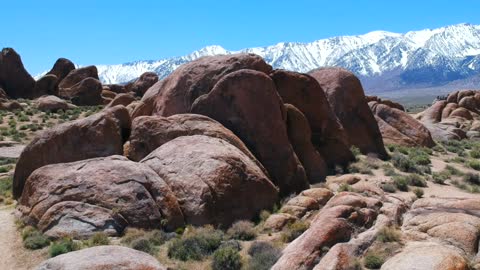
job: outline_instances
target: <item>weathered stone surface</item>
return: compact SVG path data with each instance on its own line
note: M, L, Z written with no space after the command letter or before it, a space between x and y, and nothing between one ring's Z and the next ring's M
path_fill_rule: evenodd
M397 144L411 146L433 147L435 144L428 129L424 125L405 112L373 101L368 104L375 115L383 121L376 120L382 134L383 139L385 143Z
M297 108L289 104L285 105L287 112L287 130L289 139L296 154L304 168L309 182L312 183L317 183L325 180L327 173L327 166L325 161L313 145L311 141L312 135L308 121L302 113Z
M35 81L25 69L20 56L14 49L10 48L3 48L0 54L0 86L7 93L9 97L14 98L32 98L36 96L34 92Z
M157 74L153 72L145 72L136 80L132 83L127 85L126 88L129 91L133 92L137 95L139 96L143 96L148 89L156 83L158 82L159 78Z
M319 205L325 205L330 199L334 195L333 192L328 189L324 188L311 188L301 192L300 195L306 196L315 199Z
M356 146L365 154L371 153L376 154L381 158L386 158L388 155L384 147L382 137L380 131L373 115L367 104L362 86L358 78L350 72L341 68L321 68L308 73L317 80L324 91L331 108L340 121L346 132L350 143Z
M42 111L55 112L59 110L66 110L69 108L69 104L64 100L52 95L48 95L50 96L43 96L37 99L35 102L37 108Z
M45 165L57 163L70 162L89 158L107 156L123 153L123 143L128 137L131 125L128 111L122 106L117 106L93 115L86 118L59 125L51 129L46 130L37 135L23 151L16 165L13 184L13 194L15 198L19 198L22 193L24 184L28 176L36 169Z
M190 112L190 108L196 99L201 96L210 92L216 83L223 77L228 74L241 69L248 69L257 70L268 74L272 68L259 56L252 54L233 54L231 55L207 56L183 65L178 68L166 78L158 82L150 88L145 94L142 100L149 109L149 114L155 114L163 116L170 116L176 114Z
M114 99L116 97L116 93L109 90L107 90L102 87L101 96L104 97Z
M44 166L34 171L27 180L21 200L19 209L28 223L36 225L46 234L53 237L60 237L65 234L80 237L90 236L96 231L104 231L113 235L120 235L126 226L145 228L165 228L171 230L184 225L183 215L174 194L164 180L145 164L139 164L120 156L112 156L65 163L61 163Z
M366 96L366 100L368 104L369 103L372 101L374 101L378 103L383 104L391 108L394 108L403 111L405 111L405 108L401 104L390 100L382 99L376 96Z
M47 74L39 79L35 84L34 91L36 97L44 95L58 95L58 79L55 75L51 74Z
M64 91L61 89L67 89L72 87L76 84L87 78L92 78L98 80L99 80L97 68L94 66L89 66L85 67L76 69L70 71L66 77L62 80L58 80L60 81L59 86L60 90L60 94L63 95L62 91Z
M275 83L278 92L284 102L291 104L300 110L308 120L312 133L311 140L327 163L330 168L336 165L344 165L353 160L353 156L350 150L350 144L346 133L335 114L333 112L328 103L327 99L323 90L315 79L309 75L293 72L281 70L275 70L270 75ZM332 151L337 154L331 156Z
M469 269L468 263L458 250L446 245L442 245L434 242L413 242L408 244L402 252L396 255L384 263L381 268L383 270L465 270Z
M457 108L458 109L453 110L449 116L450 117L459 117L463 118L467 120L473 120L472 113L471 115L470 111L465 108L461 107Z
M141 162L151 167L168 184L179 201L186 223L196 225L212 224L227 227L235 221L242 219L251 219L263 209L272 207L278 197L278 191L258 166L240 150L225 140L202 135L179 137L164 144L147 156Z
M21 110L23 109L22 105L18 102L14 100L10 100L12 101L0 101L0 110L9 110L7 111Z
M223 139L227 141L248 156L266 173L265 169L262 166L239 138L229 130L216 121L206 116L194 114L180 114L168 117L152 116L144 116L136 118L132 121L132 129L129 141L129 150L127 156L132 160L139 161L159 147L168 142L178 137L182 136L203 135Z
M135 97L132 96L132 95L125 93L121 93L123 94L117 94L113 99L106 107L107 108L113 107L118 105L122 105L126 107L131 103L135 101Z
M59 58L57 60L52 68L47 74L51 74L56 76L57 78L56 88L58 88L58 84L72 71L75 69L75 65L69 60L65 58Z
M294 223L293 222L298 219L294 216L290 214L286 213L277 213L269 216L265 222L263 226L264 229L275 231L281 231L284 227L290 223Z
M49 259L38 266L35 270L114 270L166 270L167 268L163 266L153 257L145 253L125 247L119 246L98 246L68 253Z
M210 92L198 98L192 106L191 112L206 115L218 121L233 132L242 140L268 171L273 181L280 189L282 195L302 191L308 187L308 182L303 168L289 143L285 121L285 110L281 99L276 92L274 83L267 75L258 71L245 69L233 72L223 77Z
M63 89L62 92L62 96L66 97L71 99L72 103L76 105L90 105L88 106L104 104L101 96L102 90L102 86L99 80L89 77L72 86L72 87L67 90Z

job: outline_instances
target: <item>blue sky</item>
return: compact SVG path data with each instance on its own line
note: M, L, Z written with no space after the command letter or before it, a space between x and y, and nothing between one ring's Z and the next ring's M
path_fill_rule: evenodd
M126 1L119 0L43 1L2 0L1 6L2 12L1 18L3 26L0 32L0 47L14 47L19 52L28 71L34 75L50 68L58 57L66 57L78 64L113 64L139 60L150 60L182 55L208 45L220 45L231 51L247 47L271 45L283 41L308 42L333 36L362 34L376 30L383 30L395 32L405 32L466 22L480 25L480 1L473 0L401 1L332 0L326 1L301 0L291 1L227 0L223 1L203 0L148 1L144 0Z

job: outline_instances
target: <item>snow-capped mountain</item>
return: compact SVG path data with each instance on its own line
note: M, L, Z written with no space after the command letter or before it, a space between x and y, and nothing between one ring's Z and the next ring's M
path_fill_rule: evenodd
M429 29L401 34L382 31L376 31L357 36L342 36L319 40L308 43L300 43L288 42L265 47L249 48L238 51L229 51L219 46L209 46L185 56L171 58L152 61L139 61L117 65L97 65L101 80L105 83L123 83L139 77L143 72L152 71L158 73L160 77L165 77L182 64L189 62L203 56L244 52L253 53L260 55L275 68L304 72L324 66L340 66L350 70L359 75L367 90L387 90L421 85L428 86L445 84L452 81L465 79L480 73L480 25L460 24L436 29Z

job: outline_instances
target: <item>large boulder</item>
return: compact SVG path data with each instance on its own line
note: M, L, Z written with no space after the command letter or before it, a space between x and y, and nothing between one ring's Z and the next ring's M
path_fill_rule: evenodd
M75 69L75 65L69 60L65 58L59 58L57 60L52 68L47 74L55 75L56 76L58 80L56 85L58 89L58 84L72 71Z
M123 153L123 144L129 136L131 123L127 109L122 106L117 106L85 118L65 123L39 133L25 148L20 156L15 169L13 184L13 194L15 198L19 198L22 193L24 184L29 175L36 169L49 164L69 162L81 160L89 158L107 156Z
M327 166L324 159L315 148L312 143L311 140L312 135L308 121L302 113L297 108L289 104L285 105L287 112L287 126L288 136L295 152L302 164L305 170L308 179L310 183L317 183L325 180L327 173Z
M341 68L321 68L308 73L317 80L324 91L331 107L345 129L350 143L360 149L364 154L372 153L377 155L381 158L385 158L388 156L383 143L382 136L374 117L367 103L363 89L359 79L353 73Z
M128 105L136 100L134 96L126 93L121 93L123 94L117 94L112 100L106 107L107 108L113 107L119 105L128 106Z
M265 170L241 140L232 132L216 121L206 116L194 114L179 114L168 117L152 116L144 116L136 118L132 121L132 129L129 141L129 146L127 156L132 160L139 161L159 147L168 142L178 137L182 136L203 135L223 139L227 141L252 159L263 170Z
M350 150L350 144L344 129L330 107L324 92L317 81L312 77L306 74L299 73L281 70L275 70L270 75L275 83L278 92L284 102L291 104L300 110L308 120L312 132L311 139L314 144L325 160L329 167L333 167L336 165L344 165L353 160L353 156ZM333 151L336 155L330 155Z
M375 101L378 103L386 105L389 107L401 110L401 111L405 111L405 108L401 104L390 100L384 99L382 99L376 96L366 96L366 99L367 103L372 102L370 101Z
M137 95L139 96L143 96L148 89L153 85L158 82L159 78L157 74L153 72L145 72L137 79L133 82L127 85L126 88L129 91L133 92Z
M199 225L210 224L227 227L237 220L246 219L253 219L262 209L271 208L278 198L278 190L258 166L246 155L236 147L222 139L200 135L179 137L164 144L147 156L140 162L151 167L168 184L178 200L187 224Z
M424 125L405 112L374 101L371 101L369 105L376 118L380 118L377 121L379 127L382 134L383 139L385 143L394 144L398 144L408 146L433 147L435 144L428 129Z
M51 74L47 74L36 81L34 89L34 91L37 96L46 95L58 95L58 79L55 75Z
M66 235L73 235L79 238L89 237L97 231L101 231L111 235L121 235L126 226L150 229L155 228L164 228L172 230L184 225L183 215L174 194L164 180L145 164L139 164L121 156L109 156L111 157L89 159L70 163L61 163L44 166L34 171L29 177L25 185L23 194L19 202L19 209L25 222L36 226L48 236L56 238Z
M76 84L87 78L93 78L99 80L97 67L93 66L89 66L85 67L76 69L70 71L67 76L62 79L59 84L60 91L60 95L64 95L63 93L63 89L67 89L72 87Z
M43 96L39 98L35 101L35 104L38 109L42 111L49 112L55 112L59 110L65 110L69 109L69 104L64 100L52 95L48 95L50 96Z
M301 191L308 188L308 182L303 168L289 143L285 120L286 120L285 108L281 99L276 91L274 83L265 73L253 70L244 69L230 73L222 78L209 93L198 98L192 106L191 112L208 116L218 121L233 132L242 140L268 171L273 181L280 189L282 195Z
M107 85L103 85L103 89L106 90L108 90L118 94L122 93L126 93L128 92L125 86L124 85L116 84L111 84Z
M157 114L163 116L170 116L176 114L190 112L190 107L197 98L211 91L214 86L221 78L230 73L242 69L248 69L257 70L268 74L272 68L259 56L252 54L233 54L231 55L224 55L203 57L183 65L178 68L167 77L153 85L145 94L142 100L149 108L149 114Z
M4 89L7 94L12 98L33 98L37 95L34 93L35 81L31 76L25 69L22 62L21 58L14 49L10 48L3 48L0 54L0 87Z
M91 106L94 105L98 105L103 104L102 95L102 86L100 81L96 79L90 77L85 79L74 85L66 91L64 88L62 95L67 95L63 97L70 98L73 104L82 106L87 105Z
M146 253L125 247L109 245L111 246L98 246L68 253L49 259L37 266L36 270L115 270L166 270L167 268L163 266L153 257Z

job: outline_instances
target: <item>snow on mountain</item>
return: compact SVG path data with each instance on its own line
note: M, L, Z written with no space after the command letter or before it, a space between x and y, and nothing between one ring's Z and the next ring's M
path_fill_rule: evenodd
M105 83L123 83L133 80L146 71L154 71L162 78L168 75L180 65L204 56L244 52L257 54L261 56L275 68L304 72L324 66L339 66L349 69L361 77L368 86L369 79L375 78L376 83L383 77L389 80L391 88L417 83L440 83L451 80L456 80L480 73L480 26L468 24L459 24L440 28L414 31L403 34L380 31L376 31L356 36L342 36L319 40L308 43L283 42L275 45L264 47L249 48L238 51L230 51L218 46L208 46L185 56L171 58L152 61L139 61L116 65L98 65L100 79Z

